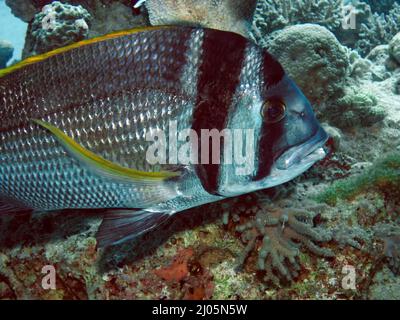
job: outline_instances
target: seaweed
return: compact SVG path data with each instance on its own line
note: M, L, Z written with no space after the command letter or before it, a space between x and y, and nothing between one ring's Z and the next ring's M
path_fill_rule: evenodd
M360 194L372 190L381 193L390 198L400 200L400 152L396 151L376 161L371 167L367 169L360 175L336 181L324 191L316 196L314 199L321 203L326 203L330 205L336 205L339 199L347 200L351 200Z

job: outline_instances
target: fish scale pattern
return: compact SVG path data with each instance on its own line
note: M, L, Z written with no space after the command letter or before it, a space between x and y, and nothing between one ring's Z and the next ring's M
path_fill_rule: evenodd
M180 129L189 128L194 96L190 98L182 88L180 76L188 54L187 50L191 32L188 28L188 33L182 35L170 29L167 37L161 31L122 37L85 46L56 55L36 64L28 66L0 79L0 116L2 120L0 126L0 174L1 178L0 193L19 199L31 207L46 210L66 208L109 208L128 207L133 203L137 206L147 206L149 202L162 200L155 187L134 185L105 180L97 176L70 156L51 134L31 121L36 118L52 123L89 150L121 165L141 170L156 171L161 168L151 167L145 160L146 144L145 137L148 130L165 129L171 119L178 120ZM167 188L161 197L170 197Z

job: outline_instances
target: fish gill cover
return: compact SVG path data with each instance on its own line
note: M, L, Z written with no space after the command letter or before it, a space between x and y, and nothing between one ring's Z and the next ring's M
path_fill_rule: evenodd
M0 68L9 67L0 71L0 98L11 88L22 95L0 103L0 216L0 299L400 299L400 27L400 1L334 0L279 0L238 1L148 0L144 1L72 0L65 1L5 0L14 17L2 6L0 26L15 24L15 16L28 26L26 34L17 34L18 28L10 28L10 38L25 42L21 53L18 43L0 40ZM14 162L23 161L23 195L50 170L51 162L34 162L44 154L40 149L30 152L32 145L49 143L50 160L64 154L74 158L60 167L64 170L77 163L82 166L75 177L70 171L54 173L45 194L38 189L33 198L36 204L83 201L94 207L116 202L111 191L98 199L89 196L101 181L118 177L118 183L126 184L126 177L121 172L134 169L134 178L141 181L136 190L121 188L119 198L140 194L143 207L176 194L175 181L189 174L174 165L154 167L153 172L169 172L171 184L142 181L150 166L145 163L127 161L133 152L144 152L142 146L125 143L143 131L124 132L123 128L136 128L138 122L149 124L189 108L192 102L183 98L199 89L195 81L198 70L205 70L201 92L212 92L212 98L224 103L224 113L209 101L197 104L208 110L197 124L229 126L245 116L241 113L234 117L235 88L245 88L258 83L263 71L266 79L275 79L269 91L283 78L277 67L270 69L277 60L310 103L323 129L330 137L325 148L329 155L296 178L281 185L203 205L169 217L103 209L36 212L9 196L16 190L4 189L18 181L8 174ZM163 49L176 48L169 53L155 55L176 70L158 90L168 86L175 107L158 113L157 105L149 107L149 102L166 102L153 95L140 96L127 90L125 95L103 96L96 102L87 90L114 90L113 81L126 86L150 83L150 75L161 74L164 69L128 68L135 64L133 57L149 59L160 38L168 40ZM184 41L178 30L185 27L202 27L234 32L242 36L228 36L236 46L216 57L211 50L206 53L213 62L200 68L202 32L185 34ZM154 34L144 46L127 32L110 42L106 35L116 31L160 25L180 26L174 31ZM253 100L262 97L263 115L279 123L288 119L286 105L275 99L269 100L268 91L254 91ZM151 230L129 240L101 249L96 235L104 217L108 224L106 239L123 230ZM71 197L72 192L52 192L63 185L67 190L86 170L90 171L77 196ZM70 120L57 120L50 113L66 102L72 115ZM84 96L91 111L85 116L75 102ZM267 50L274 58L263 66L258 47ZM144 108L140 116L130 118L132 101ZM224 179L216 179L212 197L220 197ZM42 64L12 61L13 45L16 54ZM120 105L124 121L113 122L113 108ZM208 78L219 74L223 82L216 81L218 87L208 87ZM99 37L103 39L83 48L77 42ZM188 66L183 87L178 84L183 65ZM7 134L5 119L15 122L16 130ZM122 134L114 138L95 134L105 130ZM44 85L47 76L65 80ZM88 130L73 129L75 124L91 126ZM193 127L190 118L178 128ZM93 153L101 145L108 145L104 152ZM27 138L23 143L13 138L25 134ZM24 130L17 127L25 120L30 121ZM76 49L68 52L60 48L69 45ZM115 151L121 146L128 146L122 154ZM14 102L21 106L11 114ZM193 197L203 198L204 194L198 191ZM53 271L56 275L54 284L49 276ZM87 81L80 83L79 76L87 76ZM168 217L168 222L150 229ZM85 51L84 59L73 60ZM46 98L57 102L47 106ZM114 179L106 186L112 191ZM226 94L219 96L226 84ZM45 95L60 92L58 97Z

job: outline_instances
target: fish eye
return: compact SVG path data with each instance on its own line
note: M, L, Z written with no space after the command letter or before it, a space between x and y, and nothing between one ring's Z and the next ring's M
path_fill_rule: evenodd
M270 99L265 102L262 108L262 115L265 122L270 123L276 123L280 121L285 117L286 113L286 106L282 100L274 98L275 99Z

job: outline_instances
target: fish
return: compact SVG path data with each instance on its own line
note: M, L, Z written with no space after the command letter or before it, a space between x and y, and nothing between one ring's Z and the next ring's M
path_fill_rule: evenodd
M255 0L205 0L201 1L195 0L139 0L134 6L138 8L143 5L146 7L151 25L155 26L162 25L184 25L199 26L209 28L213 28L225 31L235 32L246 37L248 36L257 1Z
M0 214L15 214L28 210L40 214L62 210L104 210L104 216L96 236L99 248L115 245L150 231L176 213L195 207L282 184L300 175L326 156L324 146L329 137L318 121L308 100L294 82L289 78L276 58L244 37L235 33L198 27L160 26L123 31L77 43L29 58L0 71ZM224 143L231 146L244 162L231 161ZM206 135L204 140L190 139L196 136L203 138L203 132L223 133L214 145L214 136ZM174 138L173 132L183 134L183 139ZM163 162L163 151L167 151L169 160ZM164 144L162 136L170 138ZM173 151L179 150L177 158Z

